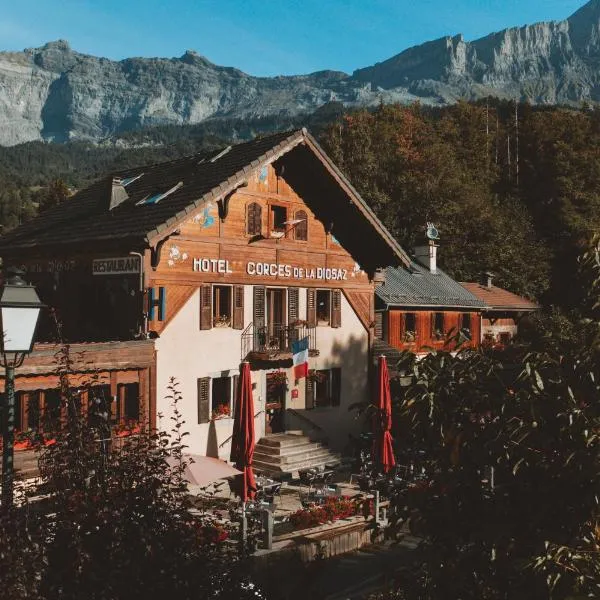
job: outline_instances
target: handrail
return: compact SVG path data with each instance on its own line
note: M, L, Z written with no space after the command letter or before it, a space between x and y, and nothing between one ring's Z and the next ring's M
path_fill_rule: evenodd
M295 409L288 408L287 411L288 412L298 417L308 423L312 428L322 432L325 433L325 431L322 427L315 423L305 415L299 412Z
M232 439L233 435L234 434L232 434L217 447L221 448L222 447L228 442ZM254 416L254 418L258 417L261 413L264 413L264 410L260 409Z

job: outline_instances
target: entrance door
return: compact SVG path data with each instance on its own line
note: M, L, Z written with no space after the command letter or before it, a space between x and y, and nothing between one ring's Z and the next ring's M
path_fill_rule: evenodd
M279 288L267 288L266 293L266 321L268 341L270 349L285 350L286 346L285 326L286 294L286 290Z
M270 434L279 433L285 431L284 420L285 401L287 388L286 382L281 380L281 372L274 372L272 373L267 373L266 378L267 387L265 411L265 433Z

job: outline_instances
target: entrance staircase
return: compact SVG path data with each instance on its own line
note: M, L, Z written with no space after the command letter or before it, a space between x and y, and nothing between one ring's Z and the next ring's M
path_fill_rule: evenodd
M340 455L333 452L322 443L313 441L301 432L287 431L289 432L269 435L260 439L255 447L253 465L256 470L267 475L276 475L284 473L291 473L296 474L299 470L309 468L322 468L328 465L335 465L340 463Z

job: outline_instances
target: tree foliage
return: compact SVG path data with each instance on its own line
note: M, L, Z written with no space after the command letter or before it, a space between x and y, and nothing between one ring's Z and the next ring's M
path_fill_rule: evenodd
M598 360L600 276L597 241L581 259L581 277L590 279L587 318L574 325L576 343L559 346L551 342L535 351L514 350L509 354L464 350L455 355L437 351L419 361L407 353L401 367L414 375L414 381L405 394L397 413L398 435L403 445L423 448L428 482L396 500L407 504L419 514L419 531L425 540L420 550L423 567L411 579L419 584L414 589L405 591L408 597L502 599L596 597L600 592L600 370Z
M183 475L186 464L184 423L177 408L181 396L174 380L170 386L170 399L174 404L171 432L143 430L122 440L111 439L105 408L99 399L92 401L89 414L82 414L68 379L69 349L61 356L60 376L63 406L68 422L58 435L55 444L43 450L40 461L43 483L32 490L36 496L43 492L46 499L20 503L11 513L0 516L0 576L4 594L12 599L60 600L109 600L168 597L179 598L260 598L258 591L246 578L237 543L225 542L228 535L235 536L230 526L220 523L215 515L194 513ZM174 458L175 467L166 461L167 457Z

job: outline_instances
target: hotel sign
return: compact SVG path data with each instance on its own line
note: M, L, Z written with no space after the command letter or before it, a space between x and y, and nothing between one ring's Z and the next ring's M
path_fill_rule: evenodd
M138 274L140 271L140 258L136 256L129 256L125 257L120 257L101 259L94 259L92 262L92 269L93 275L111 275Z
M331 280L338 281L347 280L348 269L316 267L308 268L299 267L287 264L260 262L247 262L245 268L245 274L252 276L303 279ZM231 274L233 272L229 260L221 259L193 258L193 268L194 272Z

